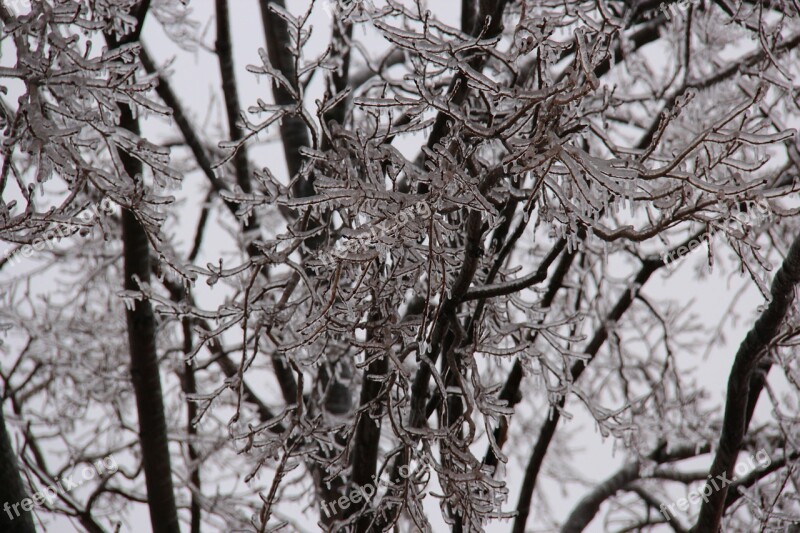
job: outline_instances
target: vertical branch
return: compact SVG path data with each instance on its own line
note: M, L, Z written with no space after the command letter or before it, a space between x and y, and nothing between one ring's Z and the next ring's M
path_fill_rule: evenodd
M350 44L353 27L352 22L336 20L334 15L332 40L333 56L341 63L331 72L330 80L332 96L338 95L347 89L349 81L349 72L351 55ZM346 114L350 99L345 97L325 113L323 119L326 127L332 122L340 126L344 124Z
M465 33L470 33L474 27L476 17L475 0L461 0L461 31Z
M20 504L27 496L19 470L17 458L7 429L2 407L0 403L0 481L0 500L3 504L3 508L0 512L0 531L11 533L35 533L36 529L34 525L33 516L30 510L26 511L24 507L20 510Z
M496 37L502 30L502 15L508 0L479 0L479 14L475 16L475 20L469 32L475 38L482 33L484 38ZM450 106L459 106L464 102L469 92L469 88L466 76L460 71L452 80L448 89ZM451 120L447 113L439 112L436 117L431 133L427 141L427 147L432 148L446 136L450 128ZM469 61L469 65L479 71L485 59L483 55L478 55Z
M446 298L442 303L438 318L435 319L431 334L431 354L427 361L421 360L411 385L410 411L408 417L408 425L412 428L422 428L427 418L426 402L428 397L428 386L433 374L433 368L441 352L447 350L453 341L451 320L456 320L455 313L461 299L466 293L477 271L483 250L480 238L483 230L482 214L478 211L473 209L468 216L466 227L466 240L463 260L458 274L451 287L452 298ZM391 478L394 483L400 482L400 468L407 467L411 456L409 447L406 445L402 453L398 455L391 469ZM375 527L382 529L394 522L402 509L399 507L391 513L385 513Z
M156 347L156 329L155 318L150 301L144 298L136 301L126 311L129 350L131 359L130 372L136 398L139 429L139 438L152 528L155 533L180 533L174 493L165 414ZM150 282L150 252L148 239L145 231L133 212L123 208L122 215L122 230L124 273L124 288L129 291L136 291ZM142 0L133 11L137 22L134 30L118 40L114 34L106 33L105 38L110 50L138 40L150 4L150 0ZM139 136L139 125L128 104L120 104L120 127ZM140 161L127 152L119 152L126 173L133 179L141 179L143 168Z
M300 94L294 56L291 52L292 45L287 21L274 13L270 6L286 9L284 0L260 0L260 10L268 57L272 67L277 69L293 87L296 93ZM299 175L303 161L301 149L310 146L309 133L306 125L297 113L290 113L283 117L279 127L289 178L298 177L292 188L295 198L311 196L314 192L312 183ZM292 403L296 386L294 377L285 358L276 353L272 358L273 366L286 402ZM290 92L274 79L272 85L273 99L278 106L302 106L303 101L296 101ZM291 291L286 290L286 298Z
M223 96L225 103L230 139L234 141L242 140L243 134L237 122L242 109L240 105L234 67L230 28L229 8L227 0L216 0L217 27L216 50L219 60ZM250 193L252 190L247 152L245 146L239 146L233 158L237 183L244 193ZM250 217L251 224L255 220Z
M129 347L131 359L130 371L136 397L139 426L139 433L151 521L154 533L179 533L179 528L174 496L166 423L156 347L156 323L150 300L142 299L134 302L133 306L126 311ZM122 232L124 264L124 288L129 291L140 290L139 284L150 284L150 253L147 235L134 214L128 210L122 210ZM130 154L120 153L127 174L133 177L142 173L142 164ZM138 135L138 125L127 105L122 105L120 126Z
M173 117L187 144L191 150L195 159L211 184L214 192L229 191L227 184L215 176L211 163L200 138L196 133L180 103L179 99L165 78L160 77L156 91L167 106L171 108ZM276 376L280 384L284 399L289 404L294 403L296 387L294 376L284 358L276 354L272 358ZM146 71L150 73L157 73L156 66L146 50L142 48L140 56ZM239 204L225 199L224 204L235 218ZM247 252L251 257L261 254L252 242L247 248ZM226 357L219 360L220 364L226 372L231 368ZM197 240L190 256L190 261L197 251L198 241ZM255 226L255 220L251 217L247 227ZM259 412L267 412L261 403L257 402L260 407ZM202 213L201 221L198 225L198 237L202 226ZM263 274L267 275L268 270L262 270Z
M379 398L384 387L383 379L388 371L388 357L384 355L375 358L368 366L364 375L360 398L360 408L357 417L355 440L351 461L352 465L352 487L358 489L371 485L376 472L381 431L381 420L383 412L383 406ZM373 307L369 319L371 324L370 337L376 337L376 330L380 329L381 316L377 307ZM355 530L359 533L365 533L369 531L371 520L370 516L360 516ZM354 506L351 516L368 505L364 501L361 505ZM367 352L366 357L376 357L374 353Z
M200 500L201 488L200 471L200 456L194 444L197 434L197 429L194 422L198 413L197 404L187 396L197 392L193 361L186 361L181 377L183 391L186 395L188 452L190 481L191 499L190 509L191 513L191 533L200 533L202 516ZM191 354L193 350L193 338L191 326L191 319L187 317L182 319L183 341L183 349L185 356Z
M272 66L280 71L283 76L298 90L294 55L290 51L292 45L287 22L270 9L271 4L284 9L285 5L284 0L260 0L261 13L267 48L267 53ZM309 134L306 125L297 114L289 114L283 118L280 124L280 133L283 145L287 167L290 178L298 175L302 166L301 148L310 146ZM277 105L288 106L301 106L303 102L297 102L291 94L274 80L272 84L273 98ZM303 178L299 178L294 188L295 197L305 197L313 194L313 185Z

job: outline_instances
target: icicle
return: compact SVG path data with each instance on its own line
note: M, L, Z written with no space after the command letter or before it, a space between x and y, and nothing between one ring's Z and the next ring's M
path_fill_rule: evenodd
M423 339L419 344L419 353L425 356L428 352L430 347L429 346L427 342L427 340Z

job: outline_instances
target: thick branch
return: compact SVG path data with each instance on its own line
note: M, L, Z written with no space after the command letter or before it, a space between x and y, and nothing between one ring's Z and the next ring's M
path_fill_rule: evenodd
M331 97L338 95L347 89L349 80L349 74L351 58L350 42L352 35L353 25L348 21L339 21L334 14L332 42L334 53L341 63L330 73ZM332 123L342 126L344 124L348 106L351 100L347 97L342 99L334 106L325 112L323 119L326 126ZM330 140L326 138L324 149Z
M130 370L136 398L139 424L139 433L151 521L154 533L180 533L172 481L166 423L156 347L156 324L151 302L145 298L135 302L126 312L131 363ZM129 291L139 291L139 283L148 284L150 280L149 242L146 233L133 212L123 209L122 218L122 235L124 251L124 288ZM121 106L122 116L119 126L138 134L138 126L128 106ZM141 162L124 152L121 156L127 173L131 176L142 175Z
M602 503L633 482L641 477L641 464L638 460L627 464L605 481L598 485L578 503L562 527L561 533L578 533L584 530L594 518L599 510ZM666 450L666 444L658 447L646 458L659 464L685 459L710 452L710 446L681 445L671 450ZM673 530L677 526L682 528L679 523L670 517L670 522L673 526ZM630 490L635 490L630 487L626 487Z
M11 533L36 533L32 513L20 507L19 503L23 501L27 496L19 470L17 456L13 448L6 424L1 403L0 406L0 481L0 500L4 505L4 509L0 513L0 531Z
M197 436L197 429L195 423L195 419L198 413L197 404L187 397L197 392L193 362L188 361L181 374L181 379L183 391L187 396L186 402L187 413L188 465L190 476L191 501L190 505L191 519L191 533L200 533L202 516L201 505L200 454L195 445L195 440ZM193 337L190 317L182 318L183 350L185 355L191 354L193 350Z
M497 36L502 30L502 15L508 0L479 0L479 12L475 18L470 33L474 37L481 36L487 39ZM462 104L468 95L469 89L466 76L460 71L452 80L448 89L448 99L451 106L458 106ZM450 117L445 113L440 111L437 115L430 135L426 145L431 148L441 141L448 133L451 121ZM481 66L485 59L484 55L479 55L469 60L469 65L476 70L480 70Z
M238 122L241 109L236 81L233 59L233 51L231 42L229 12L227 0L216 0L217 26L216 52L219 58L219 63L223 93L228 120L229 136L232 141L238 141L244 137ZM244 193L250 193L252 189L250 178L250 171L245 146L240 146L236 151L233 159L237 183Z
M291 52L292 45L287 22L271 10L272 5L285 9L285 4L283 0L260 0L262 22L266 40L268 58L273 67L279 70L284 77L298 90L295 63L295 57ZM286 163L290 178L296 176L300 171L303 159L300 150L310 146L309 133L303 120L296 114L289 114L282 119L280 125L280 133L283 145ZM297 102L289 92L274 80L272 85L273 99L277 105L288 106L301 106L303 102ZM313 195L313 184L301 177L296 183L294 191L296 197L306 197Z
M485 285L468 290L466 294L462 297L462 302L477 299L486 299L513 294L540 283L546 279L547 275L547 270L552 261L561 251L565 245L565 241L561 239L551 251L546 260L541 264L537 270L519 278L501 283L497 283Z
M359 412L357 418L355 441L351 458L352 470L352 484L354 488L362 488L372 484L377 467L381 429L381 416L384 410L379 398L385 387L383 379L389 370L388 357L384 355L375 359L370 363L364 376L361 392ZM355 529L359 533L365 533L369 531L371 518L367 516L360 516ZM373 311L370 317L370 322L377 328L380 317L379 312ZM351 516L367 505L365 501L363 504L354 506ZM375 336L371 330L370 337Z
M156 347L156 325L152 305L148 299L135 300L126 313L129 349L131 360L130 372L137 403L140 442L151 523L154 533L180 533L174 494L166 423ZM138 291L141 285L150 283L150 254L147 234L133 212L124 208L122 215L122 230L124 269L124 288L129 291ZM149 5L149 0L144 0L134 11L137 21L134 31L117 40L114 35L106 34L106 41L111 49L138 40ZM120 127L139 136L139 126L128 104L120 104ZM128 153L121 152L120 156L127 174L133 179L141 179L143 168L140 161Z
M800 281L800 234L794 241L780 269L775 276L771 290L771 301L747 335L737 351L729 377L724 418L717 453L710 469L709 473L715 480L717 476L731 476L743 437L747 429L748 404L755 405L749 394L750 383L756 367L774 338L790 309L795 296L795 287ZM692 531L696 532L717 531L721 521L728 490L727 485L719 490L714 490L709 498L701 506L698 520Z
M590 493L583 498L573 510L561 529L561 533L580 533L591 521L599 510L602 503L622 489L629 483L640 477L640 464L638 460L626 465L609 478L596 486Z

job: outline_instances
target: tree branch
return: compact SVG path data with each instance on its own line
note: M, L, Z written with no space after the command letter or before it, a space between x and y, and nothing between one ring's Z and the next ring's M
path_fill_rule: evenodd
M260 0L262 22L265 35L267 52L270 63L298 90L294 56L291 52L291 41L287 21L274 13L270 6L274 5L282 9L286 8L284 0ZM301 149L310 146L309 132L303 120L296 114L289 114L282 119L280 125L280 133L283 145L286 163L290 179L299 174L303 161ZM277 82L273 81L272 87L274 103L283 106L302 106L304 102L297 102L289 92ZM294 196L297 198L310 196L314 193L313 184L301 176L294 186Z
M19 470L17 456L14 450L6 424L1 403L0 404L0 480L0 499L4 504L4 508L0 514L0 531L11 533L35 533L36 529L34 524L32 512L19 509L19 503L28 497Z
M231 42L229 12L227 0L216 0L217 27L216 50L219 60L222 87L228 122L229 136L232 141L240 141L244 136L238 123L242 107L239 100L233 58L233 51ZM252 188L250 178L250 172L246 148L239 145L233 158L237 183L244 193L252 193ZM252 215L249 219L251 226L247 228L255 227L255 220Z
M731 477L743 438L747 428L749 407L754 408L755 402L750 398L749 389L753 374L760 360L774 338L790 309L795 296L795 287L800 281L800 234L791 246L789 251L774 279L771 290L771 301L747 335L737 351L729 377L724 418L717 453L709 471L713 480L718 476ZM726 485L719 490L713 490L711 495L701 506L697 522L692 531L698 533L708 531L717 531L720 525L728 490Z
M654 272L671 261L672 255L666 255L667 259L654 257L645 259L642 266L630 286L621 296L591 340L584 351L588 358L574 362L570 368L568 379L574 384L594 358L608 337L610 325L618 321L630 306L634 298ZM527 465L517 508L518 515L513 526L513 533L523 533L528 517L533 493L538 475L546 453L560 419L560 414L565 404L566 396L562 396L553 408L552 416L544 422L532 454ZM697 233L680 245L685 246L701 234ZM681 246L677 246L672 249L677 250Z
M156 347L156 325L152 305L148 299L134 300L132 307L126 310L128 341L131 359L130 371L136 397L139 426L139 434L152 529L157 533L180 533L175 501L163 398ZM122 217L122 231L124 266L124 288L129 291L140 291L140 284L148 284L150 280L150 265L149 242L144 229L132 211L123 208ZM105 35L110 50L139 39L150 1L146 0L137 5L135 12L137 22L134 30L120 39L109 33ZM139 126L128 104L119 104L120 114L120 127L139 136ZM121 152L120 156L127 174L134 179L141 179L143 168L140 160L125 152Z

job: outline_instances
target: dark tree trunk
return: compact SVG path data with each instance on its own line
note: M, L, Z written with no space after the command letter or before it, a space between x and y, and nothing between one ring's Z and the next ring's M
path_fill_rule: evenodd
M20 503L28 497L26 493L18 467L18 461L7 430L2 408L0 404L0 501L4 507L0 514L0 530L4 533L35 533L35 529L32 512L22 510Z
M156 348L156 330L155 319L151 303L147 300L140 300L126 312L131 363L130 369L137 402L140 441L152 528L155 533L180 533L172 481L166 424ZM146 233L132 212L123 209L122 221L124 256L125 289L131 291L140 290L135 278L144 283L150 283L149 244ZM142 173L141 162L123 152L121 156L127 172L132 177ZM121 127L138 134L138 125L127 106L122 106Z
M180 533L173 486L166 423L156 347L156 329L155 318L151 304L148 300L135 301L132 308L126 311L129 350L131 359L130 371L137 403L140 442L152 530L156 533ZM140 289L139 283L150 283L150 252L148 239L144 229L131 211L122 209L122 233L124 264L124 288L129 291L136 291ZM138 40L150 4L150 0L143 0L131 11L137 21L135 29L120 39L111 33L105 35L109 50ZM140 160L120 150L120 157L127 173L132 179L141 179L143 168ZM138 135L139 126L128 104L120 104L120 127Z

